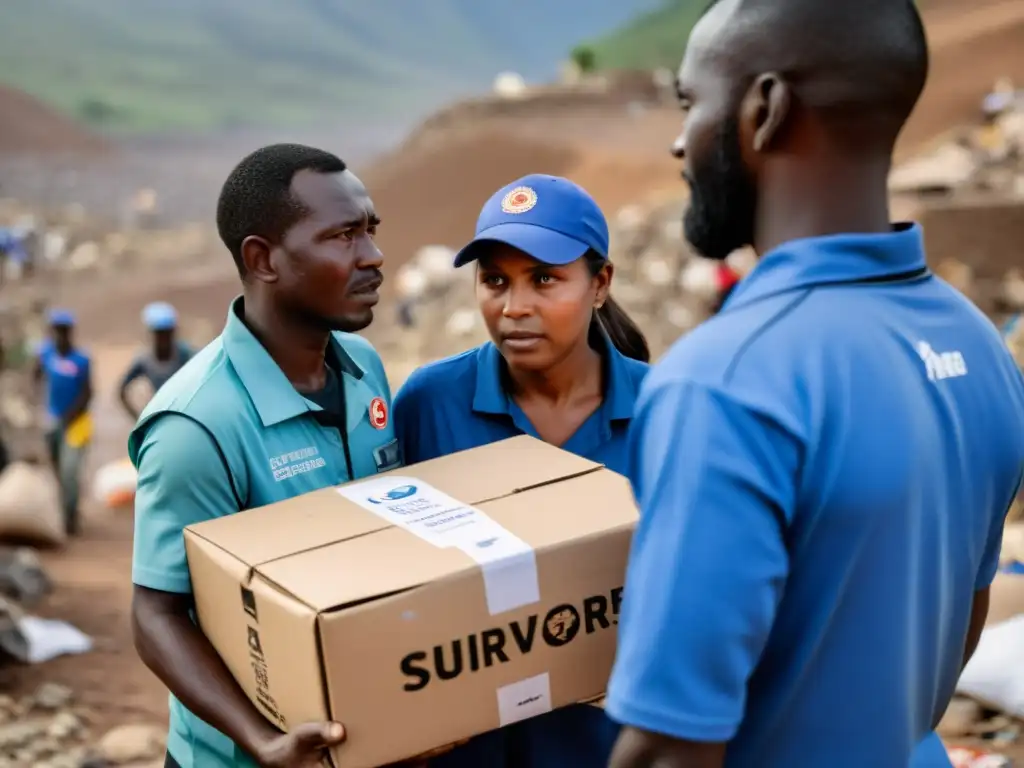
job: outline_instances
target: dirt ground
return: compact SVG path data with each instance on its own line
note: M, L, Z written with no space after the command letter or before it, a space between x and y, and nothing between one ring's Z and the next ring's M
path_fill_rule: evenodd
M61 551L41 553L44 564L55 583L55 591L38 613L44 617L65 619L95 639L96 649L87 655L63 657L39 666L0 668L0 691L16 696L32 692L43 680L71 686L80 701L95 714L94 728L98 734L115 725L131 722L162 722L167 718L166 692L157 680L144 668L133 651L128 615L131 587L131 543L134 523L130 510L106 513L90 502L86 507L83 535ZM129 423L113 393L118 379L130 360L134 346L94 347L97 430L89 462L93 467L124 455Z
M569 175L588 188L609 211L634 200L681 188L677 167L665 152L681 119L674 110L657 108L627 112L617 108L556 115L519 115L513 120L482 120L457 141L439 141L366 169L365 175L383 219L382 246L393 268L424 242L456 244L471 232L477 209L489 192L518 175L536 171ZM103 514L91 509L83 535L63 551L43 555L58 588L40 612L72 622L97 640L97 650L84 656L59 659L41 667L0 669L0 691L27 692L44 680L70 685L97 714L97 730L120 722L166 719L166 691L142 666L132 648L128 619L132 526L131 511ZM932 79L918 110L903 136L901 152L909 152L974 114L985 90L1003 73L1024 81L1024 3L1019 0L981 0L967 5L958 0L931 0L927 17L933 50ZM158 298L173 301L186 316L205 318L216 327L222 322L227 301L238 289L229 256L222 254L222 261L186 273L128 277L91 294L70 285L62 295L77 307L95 362L98 391L96 436L91 465L122 456L129 425L114 399L114 384L130 357L137 314L145 302ZM90 146L90 138L74 138Z

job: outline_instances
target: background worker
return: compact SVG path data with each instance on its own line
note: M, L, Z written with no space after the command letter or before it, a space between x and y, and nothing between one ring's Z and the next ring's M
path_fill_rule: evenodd
M961 670L981 637L1005 515L1024 474L1024 382L993 325L965 297L928 271L920 226L890 223L887 185L895 141L924 87L928 66L927 42L915 4L906 0L720 0L709 7L692 31L677 81L686 121L674 148L692 193L684 224L687 240L706 257L720 259L751 244L760 262L735 288L718 314L678 341L648 374L639 397L630 439L629 476L641 510L628 568L616 659L605 708L624 727L611 762L613 768L905 767L946 709Z
M469 351L416 369L395 398L396 429L407 461L411 464L526 433L624 473L626 466L627 434L639 385L648 368L649 353L644 336L610 296L613 268L608 259L609 235L605 217L589 193L565 178L533 174L513 182L495 193L481 210L474 240L457 254L455 266L476 269L476 298L492 341ZM483 735L430 762L431 768L605 768L618 729L599 708L579 704Z
M92 429L89 409L93 392L90 355L74 343L74 316L69 310L53 309L48 314L50 337L40 345L33 373L35 384L44 388L44 401L45 437L51 462L58 482L65 527L69 535L78 534L80 522L79 510L83 464Z
M217 207L219 235L237 264L243 295L231 303L223 332L159 390L147 406L129 440L129 454L138 471L135 517L132 618L136 647L143 661L172 691L167 765L185 768L225 768L255 764L267 768L298 768L321 765L325 748L342 743L345 731L340 723L293 724L283 735L246 696L193 619L194 606L182 532L187 525L272 503L396 467L400 456L390 417L390 393L380 357L369 343L353 333L370 325L382 280L382 256L373 240L380 222L365 187L337 156L308 146L286 144L263 147L242 160L225 181Z
M162 302L154 302L146 306L142 313L142 322L151 335L149 346L137 355L122 378L119 388L119 400L133 421L138 419L140 411L130 400L129 393L131 386L138 380L143 379L148 382L152 394L159 390L193 355L191 347L177 337L178 325L177 313L172 305Z

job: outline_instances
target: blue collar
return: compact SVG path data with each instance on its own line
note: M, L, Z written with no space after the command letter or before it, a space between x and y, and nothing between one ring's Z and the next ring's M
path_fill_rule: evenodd
M311 411L322 410L319 406L303 397L293 386L259 340L253 334L241 319L242 298L238 297L232 302L221 338L226 355L259 414L265 428ZM362 379L365 372L344 349L334 334L330 338L328 354L336 360L344 377Z
M601 409L607 422L631 420L638 391L627 369L627 360L613 345L602 330L600 334L600 350L605 368L605 394ZM477 349L476 384L472 407L475 413L512 416L512 401L504 387L503 378L504 361L494 343L488 342Z
M922 228L918 224L905 223L896 225L890 234L846 234L800 239L785 243L764 255L750 274L739 282L726 301L723 310L741 307L772 295L792 290L824 285L894 278L926 269Z

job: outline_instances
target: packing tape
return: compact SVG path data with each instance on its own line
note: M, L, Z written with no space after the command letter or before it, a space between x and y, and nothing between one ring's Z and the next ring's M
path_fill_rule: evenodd
M541 599L534 549L478 509L459 501L418 479L409 477L387 476L353 483L336 489L344 498L439 548L456 548L468 555L481 567L489 613L495 615L537 602Z

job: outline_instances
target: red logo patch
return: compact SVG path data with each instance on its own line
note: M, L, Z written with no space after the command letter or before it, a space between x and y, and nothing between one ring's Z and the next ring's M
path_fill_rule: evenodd
M369 409L369 420L372 426L378 430L386 428L388 418L388 413L387 406L384 400L380 397L376 397L370 402Z

